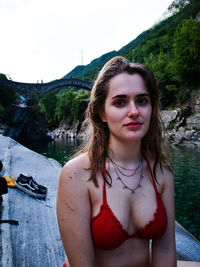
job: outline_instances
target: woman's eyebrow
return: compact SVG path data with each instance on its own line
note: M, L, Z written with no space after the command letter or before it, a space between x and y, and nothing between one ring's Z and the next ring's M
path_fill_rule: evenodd
M121 95L116 95L112 97L112 99L119 98L127 98L127 95L119 94Z
M136 95L136 97L142 97L146 96L150 97L151 96L147 93L144 93Z
M128 98L128 96L123 94L119 94L121 95L116 95L112 97L112 99L121 98ZM142 97L146 96L150 97L148 93L144 93L136 95L136 97Z

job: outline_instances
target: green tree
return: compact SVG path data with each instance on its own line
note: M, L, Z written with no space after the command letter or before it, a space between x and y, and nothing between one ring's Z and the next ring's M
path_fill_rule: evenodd
M88 100L90 93L81 92L77 92L75 97L74 106L74 119L77 121L82 121L84 118L84 114L86 109L88 105Z
M42 113L44 113L49 123L57 122L56 121L55 112L57 103L58 101L57 97L54 91L50 91L42 97L39 103L40 109Z
M1 115L4 111L4 109L5 109L2 105L0 101L0 117Z
M79 121L83 120L84 116L84 113L86 109L88 104L87 100L89 96L89 93L81 92L75 92L71 89L65 91L58 95L58 101L55 114L58 121L60 121L67 120L70 125L73 121Z
M7 79L7 76L5 74L1 73L0 74L0 79Z
M173 63L171 66L171 72L174 73L174 80L186 83L187 84L192 84L196 83L200 81L200 22L196 20L192 19L188 19L179 24L174 36L173 51Z
M69 90L64 92L58 95L58 101L55 112L56 117L58 121L67 120L68 120L71 124L74 119L73 109L75 96L75 92L71 89Z
M4 108L8 105L11 104L15 104L16 102L17 97L18 99L18 94L13 90L9 88L4 86L0 86L0 91L1 103ZM6 75L1 73L0 74L0 79L7 79Z
M56 95L54 91L52 91L48 93L43 96L39 103L41 112L44 113L47 118L49 123L56 123L65 120L70 124L74 121L79 121L83 120L84 116L84 113L87 107L88 103L87 98L88 100L89 94L90 93L80 92L82 91L76 92L71 88L70 89L62 91L61 93L57 94Z
M167 106L174 106L172 105L176 103L176 93L179 89L179 87L178 83L172 80L170 74L168 70L168 65L170 62L171 58L171 54L169 53L164 53L162 50L158 55L154 55L152 52L149 57L149 58L145 60L144 64L146 65L151 69L154 74L157 81L158 81L158 85L160 89L162 94L161 103L162 108L164 108Z

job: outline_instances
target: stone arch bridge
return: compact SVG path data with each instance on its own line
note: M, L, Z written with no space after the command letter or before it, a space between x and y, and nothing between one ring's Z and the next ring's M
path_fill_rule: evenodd
M17 82L5 79L0 79L0 86L5 86L10 88L16 91L17 92L27 100L28 99L32 98L35 93L36 95L38 102L40 98L48 92L55 89L67 86L73 86L79 88L85 89L89 91L92 89L92 83L79 79L71 78L67 78L65 79L61 79L55 80L51 82L45 83L25 83Z

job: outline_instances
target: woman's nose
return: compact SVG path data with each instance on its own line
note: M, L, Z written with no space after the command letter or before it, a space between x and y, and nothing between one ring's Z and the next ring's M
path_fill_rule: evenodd
M134 101L132 102L130 102L128 108L128 116L130 117L134 116L132 117L137 117L139 113L138 107L137 106Z

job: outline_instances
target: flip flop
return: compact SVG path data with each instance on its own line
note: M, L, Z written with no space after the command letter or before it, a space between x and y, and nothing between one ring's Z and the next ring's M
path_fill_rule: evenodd
M7 182L8 187L16 187L15 181L12 175L10 178L6 176L3 176L3 178L5 178Z

